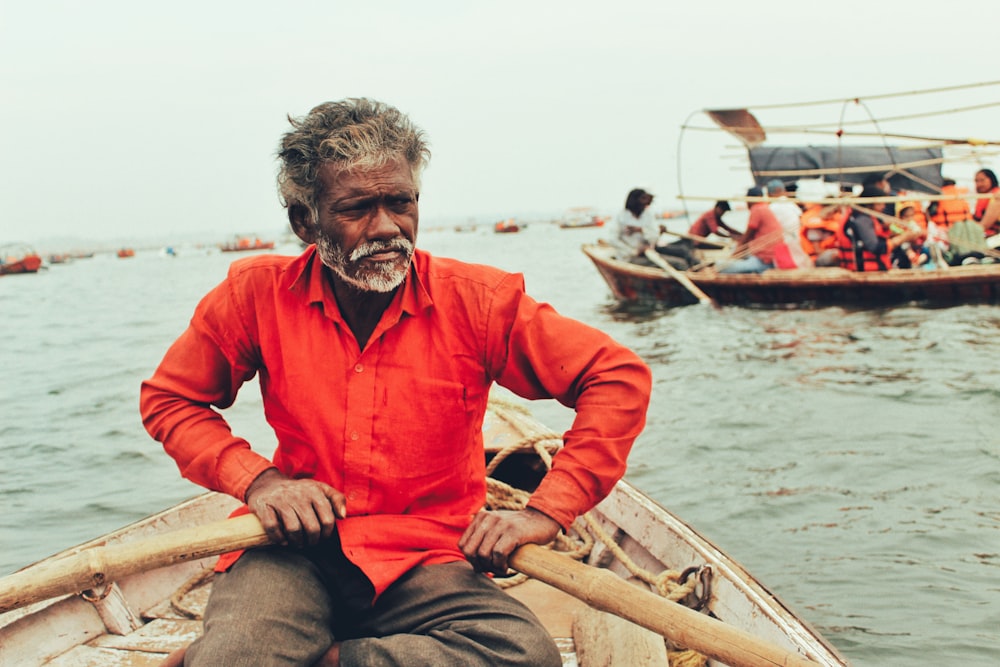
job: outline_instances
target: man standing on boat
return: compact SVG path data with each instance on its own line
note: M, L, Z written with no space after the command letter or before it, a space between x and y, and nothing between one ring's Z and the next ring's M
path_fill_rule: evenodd
M191 481L243 500L264 526L274 546L222 557L205 616L205 634L188 648L185 665L560 665L560 653L535 616L481 573L506 573L508 557L520 544L547 543L608 494L624 473L628 451L644 424L651 383L650 372L637 356L604 334L527 297L521 276L432 256L416 248L420 177L429 155L422 133L397 109L365 98L322 104L293 124L281 143L279 184L293 231L309 246L300 257L260 256L233 263L226 279L200 302L190 323L141 390L143 422ZM482 421L493 382L529 399L554 398L577 412L550 470L522 510L486 512ZM279 441L271 460L234 434L216 409L231 406L241 385L258 374L265 414Z

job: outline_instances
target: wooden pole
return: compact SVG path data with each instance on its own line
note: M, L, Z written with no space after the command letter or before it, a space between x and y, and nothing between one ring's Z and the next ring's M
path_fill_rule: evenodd
M673 267L665 260L652 248L645 249L644 255L653 263L665 271L678 282L702 303L716 306L716 302L693 283L687 275Z
M510 556L511 567L576 597L590 606L616 615L655 632L683 647L688 648L733 667L814 667L818 664L793 651L771 644L750 634L633 585L607 570L594 568L537 545L523 545Z
M268 538L255 515L247 515L174 531L137 541L94 547L54 560L43 562L0 579L0 613L60 595L71 594L108 585L120 578L140 572L268 543Z
M576 597L593 607L619 616L659 634L678 644L724 662L732 667L815 667L816 663L806 660L796 653L779 647L626 582L609 571L591 567L536 545L523 545L510 556L510 563L513 568ZM122 577L144 571L268 543L268 539L256 516L248 515L170 532L137 541L91 548L34 566L0 579L0 613L46 599L106 585Z

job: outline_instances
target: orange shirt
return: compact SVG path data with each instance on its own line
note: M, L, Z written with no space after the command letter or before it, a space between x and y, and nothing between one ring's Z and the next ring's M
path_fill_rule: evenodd
M413 566L463 560L457 541L485 499L482 420L493 381L526 398L554 398L578 411L574 424L564 436L565 447L528 503L565 527L607 495L624 472L630 446L643 427L651 384L650 371L637 356L602 332L565 317L525 295L521 275L436 257L417 250L408 276L362 351L340 313L324 268L311 246L300 257L260 256L233 263L226 280L201 300L188 328L172 346L153 376L142 385L141 410L146 428L175 460L186 479L242 499L251 481L272 465L291 477L311 477L329 484L346 495L348 517L337 522L344 553L368 575L378 594ZM265 414L279 441L272 463L235 435L215 409L231 406L241 385L258 373Z
M783 228L767 204L762 201L751 205L750 213L742 239L741 245L749 244L752 240L769 239L764 246L758 249L754 254L762 261L769 264L774 262L776 246L783 243Z

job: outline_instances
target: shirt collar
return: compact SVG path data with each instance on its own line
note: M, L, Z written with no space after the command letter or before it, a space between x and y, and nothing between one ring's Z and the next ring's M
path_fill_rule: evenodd
M328 271L319 258L314 245L310 245L301 255L292 261L285 273L283 288L302 295L308 304L320 303L327 315L340 320L340 313L332 287L329 282ZM415 315L433 306L433 301L426 287L430 255L423 251L416 249L407 277L385 312L396 321L402 314Z

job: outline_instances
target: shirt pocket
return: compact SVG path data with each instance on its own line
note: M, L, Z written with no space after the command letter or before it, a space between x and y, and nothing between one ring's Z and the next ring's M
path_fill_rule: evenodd
M395 383L385 388L383 405L375 412L374 428L373 473L378 476L401 479L412 479L434 474L446 477L468 475L471 464L471 449L476 441L473 430L481 428L481 422L474 417L474 406L477 401L470 397L470 389L458 382L429 378L410 378L406 383Z

